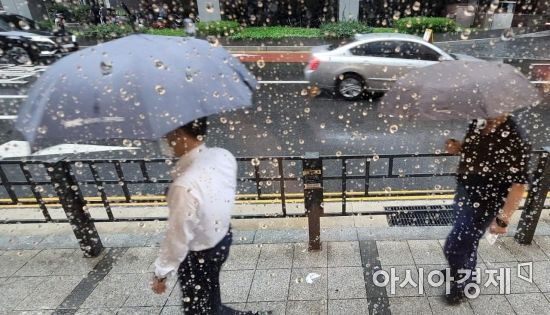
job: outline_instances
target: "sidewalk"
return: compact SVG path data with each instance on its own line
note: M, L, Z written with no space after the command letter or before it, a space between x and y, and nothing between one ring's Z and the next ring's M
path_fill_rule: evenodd
M222 273L222 300L238 310L272 310L276 314L457 314L550 314L550 230L550 226L545 215L539 226L534 243L530 246L520 246L510 237L502 237L492 247L482 239L478 261L486 282L486 269L511 268L511 294L500 296L498 286L481 287L479 297L454 307L446 306L441 298L445 288L431 288L426 280L430 271L444 269L446 264L442 251L443 240L450 227L381 227L337 226L324 224L322 232L323 249L319 252L308 252L306 247L307 231L303 229L242 229L238 226L252 225L235 222L234 245ZM84 259L67 224L29 225L0 225L0 314L182 314L179 306L181 297L173 279L169 283L169 294L157 296L150 291L148 284L152 275L152 267L164 230L165 222L143 223L104 223L97 225L106 249L99 258ZM381 270L391 273L392 267L400 278L392 295L389 283L385 288L375 285L372 278L374 272ZM533 262L533 284L517 278L517 270L519 262ZM410 285L399 286L405 278L407 269L410 273L413 281L417 283L419 272L423 272L425 292L419 294L418 289Z

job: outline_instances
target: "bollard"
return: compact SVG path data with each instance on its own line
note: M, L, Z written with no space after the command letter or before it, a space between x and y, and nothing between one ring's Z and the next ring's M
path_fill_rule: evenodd
M541 155L535 174L535 177L529 190L527 198L525 202L525 206L520 219L515 236L516 241L521 244L528 245L532 243L535 232L550 186L550 147L546 147Z
M45 164L47 170L68 220L81 248L84 252L84 257L96 257L101 253L103 246L94 223L89 214L85 209L86 203L79 188L78 184L74 176L69 163L62 160Z
M322 165L322 161L319 156L319 153L306 153L303 162L303 173L304 189L305 207L308 218L309 242L308 250L313 251L321 250L320 229L320 218L323 214L323 186Z

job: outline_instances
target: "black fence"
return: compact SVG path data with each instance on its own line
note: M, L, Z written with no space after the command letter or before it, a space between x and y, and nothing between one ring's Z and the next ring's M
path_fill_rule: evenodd
M317 218L322 216L359 214L348 211L348 202L357 200L366 201L370 198L380 196L433 196L453 193L455 170L458 157L447 154L416 154L374 155L357 156L251 157L239 157L238 202L267 201L280 204L280 211L267 217L307 216ZM39 207L44 219L12 219L13 215L0 223L27 223L68 222L79 230L91 232L76 236L83 245L82 238L99 239L92 222L148 221L168 219L164 217L115 217L112 205L138 205L142 203L161 203L165 201L165 191L171 181L170 170L177 161L170 159L82 160L70 160L66 157L47 160L0 160L0 205ZM533 151L532 180L517 238L524 243L530 243L544 204L550 183L550 158L548 151ZM86 209L95 206L105 209L105 218L92 218ZM340 202L339 212L324 213L324 202ZM300 202L305 204L303 211L288 213L287 208L288 202ZM67 218L53 218L49 211L54 207L64 209ZM378 215L398 215L402 210L390 211L360 212L360 214ZM266 218L265 214L238 215L239 218ZM87 243L86 248L96 248Z

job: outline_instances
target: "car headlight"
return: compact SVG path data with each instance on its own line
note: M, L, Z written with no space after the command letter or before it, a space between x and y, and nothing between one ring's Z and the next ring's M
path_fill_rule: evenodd
M52 40L48 38L44 37L31 37L30 40L35 43L37 44L50 45L56 46L56 43Z

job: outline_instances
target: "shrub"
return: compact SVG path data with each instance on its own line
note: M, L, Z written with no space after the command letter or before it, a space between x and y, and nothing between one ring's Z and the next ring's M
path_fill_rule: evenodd
M294 38L311 38L322 37L322 34L319 29L312 28L288 27L275 26L271 27L248 27L243 29L237 33L229 36L229 38L234 40L245 39L271 39Z
M420 34L424 33L427 28L432 29L434 33L440 33L455 32L458 27L457 23L453 20L448 18L440 17L409 17L405 18L402 18L396 21L394 25L400 33L416 34Z
M65 18L67 22L75 22L85 24L89 22L89 18L91 10L91 7L87 5L82 5L64 4L55 2L50 7L49 5L48 10L49 16L53 19L56 13L62 13Z
M108 40L123 37L130 34L134 32L130 25L104 24L98 25L90 25L80 29L77 33L80 36L87 38L102 40Z
M347 38L352 37L356 34L365 33L370 33L372 30L372 28L365 24L360 22L354 21L345 21L347 22L328 23L322 24L320 28L321 32L325 37L334 38Z
M41 20L36 22L38 26L42 29L50 30L53 29L54 24L52 20Z
M240 27L238 22L234 21L217 21L213 22L197 22L197 29L198 35L205 36L227 36L232 34L238 32Z
M394 28L380 27L373 27L371 30L372 33L397 33L398 31L398 30Z
M145 32L143 33L155 35L170 36L183 36L185 30L181 29L164 28L160 29L149 28L143 31Z

